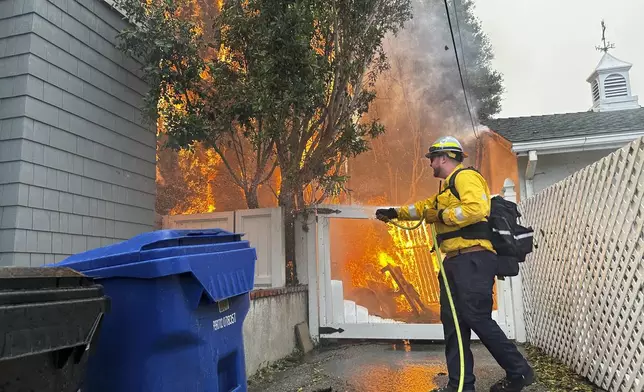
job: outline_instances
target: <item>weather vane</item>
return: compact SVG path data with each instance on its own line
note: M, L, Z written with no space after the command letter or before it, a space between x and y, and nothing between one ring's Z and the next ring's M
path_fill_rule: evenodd
M609 49L611 49L615 48L614 44L610 42L607 42L605 36L606 26L604 20L601 21L602 31L602 40L603 46L596 46L597 51L602 51L606 53L607 53Z

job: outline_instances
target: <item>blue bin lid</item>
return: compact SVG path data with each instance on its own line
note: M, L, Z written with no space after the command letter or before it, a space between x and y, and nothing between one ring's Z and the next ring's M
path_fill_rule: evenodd
M80 272L140 262L149 260L175 256L180 248L214 245L236 242L240 242L243 234L230 232L220 229L206 229L202 230L163 230L145 233L123 242L73 255L52 266L65 266Z

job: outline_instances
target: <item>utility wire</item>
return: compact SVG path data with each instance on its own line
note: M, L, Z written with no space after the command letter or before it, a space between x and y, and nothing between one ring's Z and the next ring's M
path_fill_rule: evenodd
M473 133L478 140L478 135L476 129L475 123L472 114L468 98L467 97L466 87L461 67L453 29L448 5L447 0L444 0L445 7L450 31L452 41L461 83L463 89L463 93L468 113L471 122ZM455 0L454 0L454 18L456 19L459 38L461 44L461 48L464 50L462 42L462 37L460 31L460 26L457 13L456 12L456 7Z
M452 0L454 11L454 17L456 21L456 29L458 34L460 46L461 46L461 50L463 57L463 69L464 79L468 86L469 84L468 75L465 54L465 49L463 43L459 20L457 11L456 2L458 0ZM476 129L475 122L473 118L472 112L468 103L468 112L472 125L475 136L478 140L478 133ZM464 92L466 103L469 101L465 92L465 87ZM455 50L456 53L456 47Z

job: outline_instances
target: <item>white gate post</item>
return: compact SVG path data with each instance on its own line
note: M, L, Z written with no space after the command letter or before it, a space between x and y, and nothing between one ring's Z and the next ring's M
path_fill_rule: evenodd
M509 280L511 288L512 298L512 308L514 323L514 333L516 341L522 343L526 342L526 332L524 310L524 306L521 270L516 277L510 277ZM517 196L514 182L508 178L504 181L503 194L505 199L512 202L517 203Z
M314 211L307 214L301 214L297 217L296 224L296 261L297 275L299 283L308 285L308 319L309 333L312 340L317 345L319 341L319 328L320 324L319 317L320 312L318 284L319 284L317 262L317 226L316 217Z

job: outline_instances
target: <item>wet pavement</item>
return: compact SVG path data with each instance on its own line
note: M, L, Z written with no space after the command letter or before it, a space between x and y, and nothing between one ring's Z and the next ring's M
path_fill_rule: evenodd
M438 386L444 385L447 380L443 345L437 344L368 343L337 346L317 350L305 357L302 363L289 365L282 371L260 375L250 383L249 392L420 392L426 392ZM493 383L504 376L504 373L481 343L472 344L472 349L475 359L475 371L478 391L488 391ZM523 390L527 392L544 392L545 388L534 385Z

